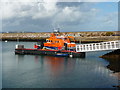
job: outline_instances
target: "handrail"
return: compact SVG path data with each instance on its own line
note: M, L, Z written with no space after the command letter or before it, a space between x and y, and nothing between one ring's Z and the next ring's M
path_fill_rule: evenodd
M117 41L112 41L97 43L83 44L77 44L76 47L76 52L84 52L97 51L110 50L120 49L120 40L115 40Z

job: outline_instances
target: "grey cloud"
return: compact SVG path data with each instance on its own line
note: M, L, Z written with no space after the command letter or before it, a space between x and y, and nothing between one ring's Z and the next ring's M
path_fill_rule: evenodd
M8 4L8 6L4 7L4 10L8 10L8 12L6 12L3 18L3 31L22 31L45 32L52 31L53 27L56 27L58 24L63 30L60 31L72 31L77 30L75 31L84 30L94 30L99 29L97 30L104 29L111 29L106 26L110 26L110 27L115 29L116 23L117 15L113 15L109 17L108 16L100 17L98 14L101 12L97 9L92 7L97 3L78 3L74 2L74 3L67 2L57 3L58 2L50 3L43 3L31 2L29 3L18 3ZM106 21L108 20L104 18L112 18L110 19L112 20L108 19L109 23L105 23L105 19ZM110 22L111 20L113 23L113 25L107 25L112 22ZM113 16L116 16L115 19ZM9 17L8 15L9 12ZM12 5L14 6L11 6ZM14 7L15 6L17 7Z

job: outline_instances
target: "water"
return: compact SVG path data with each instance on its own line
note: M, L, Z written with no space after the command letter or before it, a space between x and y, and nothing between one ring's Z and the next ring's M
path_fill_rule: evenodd
M9 42L2 42L2 87L5 88L113 88L113 85L118 85L118 78L113 75L113 71L112 71L105 67L110 63L105 60L100 58L99 57L99 56L104 54L108 52L109 51L99 52L94 52L86 53L86 58L76 58L56 57L49 56L35 55L16 55L14 54L15 44L16 46L17 42L11 42L7 41ZM20 44L24 44L26 46L24 47L33 48L34 42L20 42Z

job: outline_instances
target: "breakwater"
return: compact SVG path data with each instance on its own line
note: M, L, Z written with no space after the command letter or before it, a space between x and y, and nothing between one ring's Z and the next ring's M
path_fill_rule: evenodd
M96 42L109 41L116 40L120 40L120 32L116 32L118 31L114 32L61 32L62 35L70 36L74 36L76 40L76 41L83 42ZM16 40L23 41L33 41L44 40L49 37L50 37L50 34L52 33L47 32L45 33L0 33L0 37L1 37L0 39L4 41L4 40L13 41L18 41Z

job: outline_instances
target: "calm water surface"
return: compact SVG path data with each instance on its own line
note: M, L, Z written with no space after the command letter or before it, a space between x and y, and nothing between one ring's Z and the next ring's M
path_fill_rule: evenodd
M86 53L86 58L75 58L55 57L50 56L34 55L16 55L14 54L15 44L16 46L17 42L8 42L10 41L6 42L8 43L2 42L2 84L3 88L112 88L113 85L118 85L118 78L112 75L113 73L114 72L105 67L110 63L105 60L100 58L99 57L99 56L104 54L108 52L109 51L99 52L92 52ZM24 47L32 48L35 42L21 42L18 44L23 44L26 46Z

